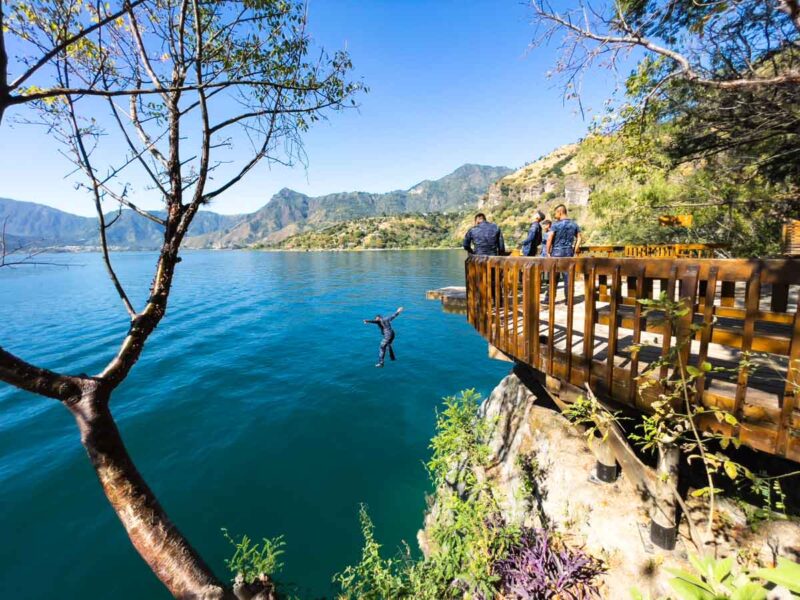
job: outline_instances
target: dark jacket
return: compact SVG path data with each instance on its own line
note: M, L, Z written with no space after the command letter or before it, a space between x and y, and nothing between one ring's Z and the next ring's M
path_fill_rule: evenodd
M377 324L381 330L384 339L394 337L394 332L391 323L400 313L396 312L390 316L379 316L371 320L366 320L366 323Z
M488 255L492 256L505 254L505 247L503 237L499 228L496 224L484 221L468 230L463 242L463 248L471 254L484 255Z
M542 228L539 221L534 221L530 228L527 236L522 245L522 256L537 256L538 247L542 242Z

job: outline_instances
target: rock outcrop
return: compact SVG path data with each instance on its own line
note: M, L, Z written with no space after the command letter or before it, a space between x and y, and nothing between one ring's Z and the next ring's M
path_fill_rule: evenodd
M667 567L686 568L688 553L697 553L683 525L678 546L673 552L660 551L650 544L648 534L650 502L624 473L612 484L601 484L591 478L596 460L584 433L570 423L553 404L545 391L526 384L513 372L503 379L481 406L482 415L493 423L490 445L493 460L485 475L495 484L506 519L558 532L568 543L579 546L604 561L608 569L603 582L602 597L612 599L629 598L633 587L655 598L669 593ZM800 524L787 521L771 521L761 524L755 532L745 525L741 511L731 503L722 502L720 514L724 530L718 531L717 554L723 556L734 553L754 563L771 564L778 555L797 561L800 557ZM690 503L690 510L702 512L702 506ZM419 537L424 551L425 537L422 531Z

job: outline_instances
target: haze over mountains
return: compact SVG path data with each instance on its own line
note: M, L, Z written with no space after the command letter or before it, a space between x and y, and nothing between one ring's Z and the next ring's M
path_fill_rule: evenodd
M195 248L232 248L276 244L295 234L328 226L333 223L374 216L386 216L410 213L451 212L475 207L492 182L512 172L509 168L466 164L437 181L425 180L407 190L400 190L384 193L348 192L312 197L284 188L258 211L245 215L222 215L209 211L199 211L190 229L185 245ZM74 215L43 205L0 198L0 227L4 222L7 240L39 247L66 247L89 248L99 245L96 219ZM122 249L156 249L160 247L162 236L160 226L126 209L107 232L110 246Z

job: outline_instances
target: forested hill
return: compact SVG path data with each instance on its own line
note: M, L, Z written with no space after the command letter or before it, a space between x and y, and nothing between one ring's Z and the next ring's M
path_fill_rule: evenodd
M312 197L287 189L281 190L263 207L254 213L245 215L222 215L209 211L201 211L192 223L186 245L195 248L232 248L258 245L271 246L296 233L324 228L333 223L371 217L412 213L444 212L451 213L474 208L491 183L512 171L508 168L466 164L439 180L424 180L409 189L383 193L348 192ZM44 205L0 198L0 226L4 225L7 239L35 247L78 248L95 247L99 244L96 219L74 215ZM159 225L125 209L120 216L107 232L110 245L122 249L157 249L163 240ZM108 215L109 222L117 216L115 212Z
M262 208L225 233L217 232L189 240L188 245L192 247L244 247L254 245L273 246L296 234L323 229L332 224L372 217L382 217L412 213L440 212L445 213L474 208L492 183L513 170L507 168L467 164L442 178L434 181L425 180L406 190L398 190L385 193L347 192L312 197L284 188Z

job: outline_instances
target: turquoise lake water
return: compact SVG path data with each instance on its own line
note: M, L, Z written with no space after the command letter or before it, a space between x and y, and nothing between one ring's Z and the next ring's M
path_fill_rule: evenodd
M508 365L488 359L486 345L461 316L443 314L439 303L425 300L425 290L464 281L463 253L457 251L320 253L204 252L184 252L166 318L149 341L142 359L114 396L112 407L131 455L169 514L220 576L226 576L223 560L232 553L219 528L257 538L283 534L288 545L281 580L298 583L303 598L332 597L331 575L358 559L361 545L358 504L367 503L380 541L390 555L403 539L415 548L428 488L424 466L440 398L472 386L486 395L508 370ZM169 597L132 548L100 488L80 443L74 420L60 404L0 385L0 598L82 600L87 598L142 599ZM0 345L36 364L75 373L97 373L113 355L127 328L126 315L95 253L57 256L71 268L23 268L0 271ZM123 253L115 256L120 275L137 307L145 301L156 257L154 253ZM407 311L395 321L397 362L374 368L380 336L377 327L361 321L402 305Z

